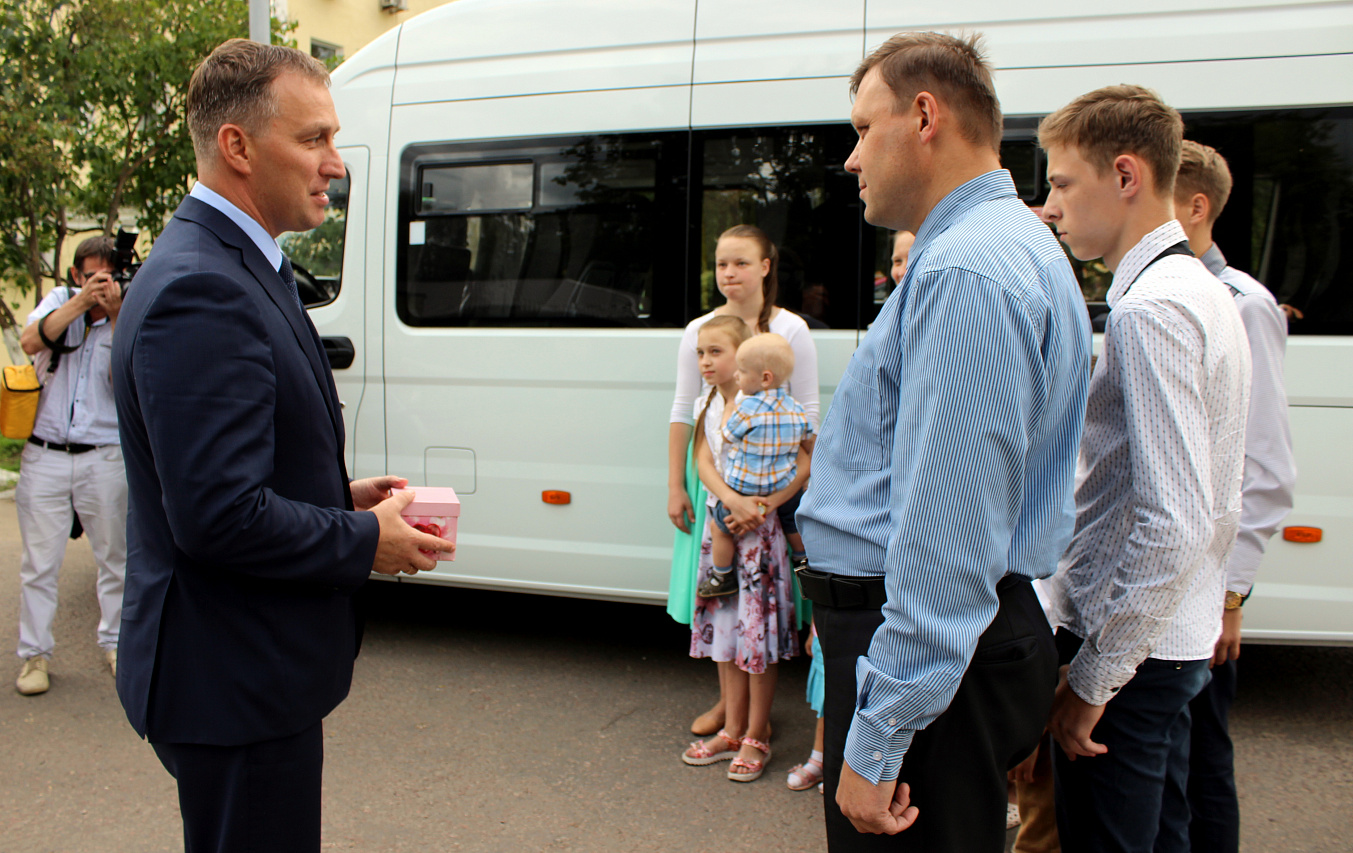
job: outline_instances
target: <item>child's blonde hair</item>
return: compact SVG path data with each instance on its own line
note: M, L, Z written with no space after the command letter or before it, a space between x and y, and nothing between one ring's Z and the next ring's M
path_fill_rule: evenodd
M779 387L787 382L793 371L795 364L794 353L788 341L783 336L773 333L765 333L750 337L740 345L737 352L738 358L750 371L758 372L769 370L775 378L775 387Z
M726 334L733 345L735 350L740 348L742 344L752 337L752 332L744 321L737 316L720 314L713 317L700 327L697 334L697 339L706 332ZM692 440L697 440L702 434L704 420L708 407L714 396L718 391L718 387L713 387L710 392L696 422Z

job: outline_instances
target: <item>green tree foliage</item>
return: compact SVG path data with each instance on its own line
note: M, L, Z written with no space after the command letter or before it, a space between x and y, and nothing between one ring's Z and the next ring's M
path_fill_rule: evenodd
M116 228L119 208L135 209L141 231L156 235L187 188L195 167L184 111L188 81L195 65L224 39L248 36L248 0L22 0L0 6L0 275L41 297L44 281L60 278L51 258L59 258L73 218L91 217L109 234ZM284 43L293 26L273 21L273 41ZM7 306L0 305L0 327L15 325Z

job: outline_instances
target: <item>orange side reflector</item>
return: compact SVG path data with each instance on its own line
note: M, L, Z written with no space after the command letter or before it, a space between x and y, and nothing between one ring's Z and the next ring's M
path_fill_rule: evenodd
M546 490L542 492L542 501L548 504L564 505L571 503L571 495L569 491L555 490Z
M1317 543L1322 541L1323 535L1322 529L1318 527L1298 526L1291 526L1283 528L1283 539L1290 542L1299 543Z

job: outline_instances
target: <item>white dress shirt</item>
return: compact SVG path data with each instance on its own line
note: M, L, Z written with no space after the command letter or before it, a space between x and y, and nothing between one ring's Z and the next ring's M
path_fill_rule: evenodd
M1235 545L1227 565L1226 589L1247 596L1253 585L1266 545L1292 508L1296 473L1288 416L1288 405L1283 371L1288 322L1270 291L1252 277L1227 265L1225 257L1215 243L1200 258L1210 271L1231 288L1247 334L1252 364L1252 375L1245 443L1245 462L1240 523Z
M1079 697L1093 705L1104 705L1147 657L1170 660L1209 659L1220 631L1226 561L1234 543L1241 506L1245 430L1251 368L1244 328L1232 294L1197 258L1172 254L1152 263L1165 249L1186 239L1180 223L1172 219L1147 235L1121 260L1106 299L1111 307L1100 357L1092 373L1076 480L1076 520L1074 536L1053 580L1062 623L1086 641L1070 666L1069 685Z
M61 355L56 371L50 374L46 371L54 353L44 348L34 363L44 387L39 397L33 435L39 439L60 444L118 445L120 441L111 381L111 348L113 329L107 317L86 328L86 313L74 319L57 342L79 348ZM52 289L27 319L28 324L35 323L66 303L72 296L71 288L60 286Z

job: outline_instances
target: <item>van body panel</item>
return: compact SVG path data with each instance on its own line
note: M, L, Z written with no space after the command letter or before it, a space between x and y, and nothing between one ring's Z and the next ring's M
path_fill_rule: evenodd
M864 0L822 0L816 3L785 3L780 0L700 0L696 23L696 44L693 80L696 84L720 82L847 76L861 60Z
M850 107L849 94L849 77L826 77L822 78L702 84L695 86L691 94L691 124L697 128L755 125L836 122L848 123ZM794 115L794 122L783 121L786 115Z
M417 28L405 25L399 51L399 71L393 103L404 104L575 91L689 85L696 0L591 0L585 5L537 0L460 0L419 16Z
M826 166L832 181L852 180L839 168L851 145L848 80L861 56L899 30L983 31L1012 140L1023 140L1022 181L1042 168L1030 140L1036 119L1097 86L1130 81L1150 86L1180 110L1281 112L1318 105L1342 109L1330 133L1346 134L1353 66L1353 3L1196 0L1146 0L1127 13L1116 5L1063 1L1021 6L982 0L937 5L905 0L684 0L565 2L557 0L461 0L412 19L347 60L333 76L345 155L353 180L342 288L335 302L311 311L322 335L352 335L358 360L338 372L353 475L401 474L418 485L452 485L462 492L464 521L457 561L408 580L660 604L668 586L672 528L665 516L666 448L679 325L704 311L700 259L711 243L709 212L753 209L777 223L799 216L854 216L837 200L791 207L746 175L730 150L760 145L773 155L842 149ZM661 213L685 219L659 261L681 279L682 320L623 328L502 324L419 325L401 319L401 252L409 252L414 199L402 198L424 149L458 162L498 163L535 142L604 136L688 140L688 200ZM1353 644L1353 578L1345 567L1352 527L1353 335L1292 335L1285 366L1299 475L1296 505L1285 524L1322 527L1323 543L1271 542L1245 615L1247 640ZM884 290L871 307L862 296L857 328L815 329L823 412ZM861 223L830 235L847 288L887 264L881 232ZM1310 217L1278 221L1280 237L1301 232ZM543 503L543 490L569 491L567 505ZM1294 242L1285 262L1313 264ZM1353 286L1327 277L1317 283L1329 291ZM1258 183L1239 204L1257 205ZM1272 178L1275 211L1282 179Z
M1347 80L1353 79L1353 53L1335 55L1281 59L1241 59L1201 63L1166 63L1143 65L1087 66L1071 68L1014 69L997 71L997 84L1005 115L1045 115L1090 90L1129 81L1155 89L1163 99L1182 111L1196 110L1251 109L1278 103L1289 106L1346 104ZM1304 82L1295 90L1289 82L1295 76Z

